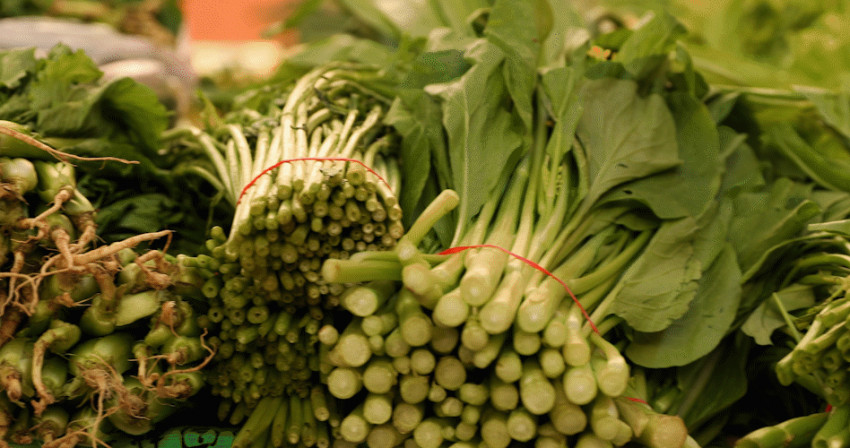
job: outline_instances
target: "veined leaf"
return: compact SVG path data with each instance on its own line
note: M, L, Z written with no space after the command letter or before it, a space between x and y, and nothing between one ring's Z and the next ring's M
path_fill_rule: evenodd
M0 58L0 86L9 89L16 89L20 84L21 80L36 69L35 49L31 48L29 49L15 49L6 51Z
M670 15L666 13L651 13L645 18L643 23L628 37L615 56L614 60L622 63L628 72L636 79L642 79L655 70L657 66L667 58L668 53L674 49L676 41L685 34L685 28Z
M585 82L579 95L585 110L577 129L577 135L587 155L590 184L586 200L591 205L610 189L618 185L680 165L675 123L663 99L654 94L644 98L638 96L636 82L613 79L601 79Z
M719 137L716 126L705 106L691 95L684 93L674 93L667 99L676 121L676 134L679 153L683 163L666 172L634 181L620 186L602 198L601 202L632 200L645 204L660 218L669 219L702 214L711 203L719 190L723 170L719 153L720 149Z
M672 322L685 314L689 310L689 305L696 295L703 268L692 243L699 226L695 219L687 217L676 220L665 221L658 229L641 255L623 274L619 282L621 287L611 307L611 312L623 318L631 328L642 332L657 332L666 329Z
M740 273L732 247L727 243L700 280L698 289L685 314L674 321L663 331L652 333L636 333L625 354L635 363L644 367L661 368L686 365L706 355L717 347L735 319L738 305L741 296Z

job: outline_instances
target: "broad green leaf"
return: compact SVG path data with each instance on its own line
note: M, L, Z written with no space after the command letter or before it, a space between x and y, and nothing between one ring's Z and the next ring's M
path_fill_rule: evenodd
M336 34L327 38L309 43L307 48L287 58L283 63L281 69L297 69L305 71L317 66L333 61L352 61L379 66L383 66L387 61L393 59L393 52L386 46L370 40L358 38L347 34Z
M652 333L636 333L625 352L629 359L639 365L651 368L662 368L685 365L695 361L712 351L726 334L735 318L738 304L741 296L740 274L733 249L726 243L721 252L701 278L695 296L684 315L674 321L663 331Z
M452 187L459 195L458 220L463 227L480 209L499 180L502 172L512 170L523 145L522 121L509 108L509 93L502 74L504 54L498 47L484 40L479 40L467 51L467 59L474 62L472 66L462 77L449 83L433 84L426 87L428 93L439 98L442 103L443 123L448 139L448 150L452 176Z
M541 47L540 66L546 66L550 65L557 66L562 66L566 53L574 43L567 40L581 39L582 35L590 37L584 26L583 19L570 0L548 0L550 10L558 12L552 15L552 28Z
M572 67L561 67L545 71L541 76L541 83L547 102L547 106L551 108L550 114L554 122L552 132L547 143L546 149L549 157L555 160L561 160L563 154L569 151L572 146L576 127L584 109L576 93L580 80L580 73Z
M623 274L619 282L620 289L615 298L610 311L625 320L630 327L639 332L655 332L662 331L688 311L690 303L696 295L702 270L703 269L692 244L698 225L695 219L688 217L662 223L643 252Z
M622 63L630 74L636 79L643 79L657 68L668 57L668 53L674 49L677 39L686 33L684 27L670 15L666 13L648 13L643 22L627 39L616 54L614 60Z
M39 111L36 125L40 132L47 135L67 136L112 135L126 134L132 142L149 155L153 155L157 147L160 133L168 127L168 112L151 89L129 78L121 78L94 89L87 89L84 94L79 90L74 91L80 98L70 101L56 101L51 106Z
M403 210L410 211L403 216L405 227L409 227L415 217L412 212L420 200L431 169L431 162L432 146L435 142L429 138L427 122L423 121L421 115L425 114L424 120L429 120L429 116L436 119L437 126L440 126L439 115L439 107L435 104L426 104L431 101L428 97L418 96L413 100L419 102L422 107L415 109L420 116L419 118L405 106L400 99L396 99L385 118L385 123L395 128L402 137L400 152L402 176L402 189L400 193L400 203ZM444 147L438 147L433 151L444 151ZM437 116L427 113L436 109Z
M818 204L823 213L816 220L816 222L826 222L842 220L850 217L850 193L842 191L820 190L816 190L812 192L811 199Z
M22 79L34 71L36 67L35 50L31 48L29 49L19 49L9 50L3 53L0 57L0 86L9 89L14 89L18 87Z
M680 165L675 123L666 104L660 96L654 94L644 98L638 96L636 82L612 79L602 79L585 82L581 88L580 95L584 110L577 129L577 135L588 158L589 191L585 200L590 206L606 192L615 186Z
M734 217L729 229L729 240L735 247L745 280L752 276L764 262L771 248L799 235L812 218L820 215L820 209L816 203L808 199L811 191L811 186L796 184L784 177L775 181L768 191L740 193L734 200Z
M477 11L488 8L493 5L491 0L430 0L429 2L442 22L455 32L466 35L471 36L475 35L475 31L471 25L470 20L472 15Z
M537 107L547 107L552 121L552 130L546 143L546 152L549 158L550 164L560 165L564 159L564 155L572 149L575 136L575 131L582 113L583 109L576 92L581 81L581 72L573 67L559 67L544 72L541 76L541 86L547 101ZM545 176L549 179L540 192L545 200L547 210L551 210L558 195L558 188L554 185L558 180L557 176ZM586 191L582 190L577 193L582 196ZM578 188L586 188L586 185L580 184Z
M719 190L723 168L719 154L720 144L716 126L707 109L695 98L688 94L676 92L669 96L668 103L676 122L676 133L679 155L683 163L666 172L647 177L619 186L601 199L602 202L621 201L626 200L639 202L647 206L660 218L667 219L701 215L711 203Z
M742 93L736 92L728 92L716 96L705 103L716 123L721 123L729 116L733 109L738 103Z
M169 113L166 109L158 100L155 93L149 88L129 78L121 78L108 83L104 88L99 100L97 119L104 121L108 120L123 132L129 134L133 142L146 149L148 154L153 157L158 148L159 136L168 127Z
M816 301L812 286L795 284L775 292L776 298L770 297L761 303L749 316L741 327L742 331L753 338L758 345L772 345L771 336L777 329L787 326L786 321L781 314L775 302L777 298L788 312L813 306Z

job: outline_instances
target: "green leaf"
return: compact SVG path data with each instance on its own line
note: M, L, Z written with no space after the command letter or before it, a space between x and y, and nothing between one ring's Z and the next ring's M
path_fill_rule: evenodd
M176 203L166 195L152 193L139 195L112 202L108 205L99 209L96 219L101 233L113 235L120 234L138 234L159 231L181 221L183 218L180 214Z
M625 352L629 359L639 365L651 368L662 368L685 365L695 361L715 349L729 329L735 318L741 295L740 279L741 275L731 245L725 244L720 254L700 279L699 287L685 314L671 323L665 330L653 333L636 333Z
M677 39L685 34L685 28L668 13L649 13L643 20L642 24L628 37L614 57L614 61L621 62L629 73L636 79L643 79L652 72L667 59L668 55L675 47Z
M149 88L129 78L121 78L113 81L104 86L100 99L98 119L105 121L109 120L123 132L130 136L131 141L146 149L149 156L153 157L158 148L159 136L168 127L169 113L165 107L159 102L155 93Z
M839 93L817 88L802 86L794 86L795 91L802 94L807 98L814 103L816 109L827 123L846 137L850 139L850 83L845 83L847 84Z
M423 107L412 109L417 111L416 115L402 103L401 99L396 99L386 116L384 120L386 124L394 127L402 137L400 152L401 166L403 184L400 194L400 203L403 211L413 211L420 200L431 169L431 163L432 145L439 144L430 138L429 129L439 129L440 124L439 109L436 104L431 103L429 98L422 96L417 96L411 99L414 104L418 102ZM404 221L405 227L410 227L415 217L413 213L409 212L404 214ZM436 119L437 128L426 125ZM443 147L438 147L433 151L444 151ZM437 116L432 115L435 108Z
M564 154L572 148L576 128L584 109L576 94L580 80L580 73L572 67L559 67L544 72L541 76L541 84L550 108L550 115L555 122L546 147L547 154L554 160L561 160Z
M662 223L642 253L623 274L619 282L620 290L616 295L610 311L625 320L630 327L640 332L656 332L664 330L676 319L680 318L688 311L690 303L696 295L702 270L702 266L697 256L692 242L699 226L695 219L687 217Z
M749 316L741 327L742 331L753 338L758 345L771 345L771 335L778 329L787 325L773 298L769 298L761 303ZM784 308L788 312L813 306L817 302L812 286L795 284L775 292L776 296Z
M398 96L385 117L385 123L394 127L403 136L400 155L403 184L400 199L403 211L412 211L404 214L405 225L409 226L417 215L413 212L423 199L428 202L435 196L427 197L424 187L432 171L442 189L451 184L451 173L445 147L445 137L442 130L442 112L438 102L424 93L423 89L426 85L451 81L461 76L469 69L470 65L463 57L463 52L456 50L443 50L445 51L422 53L414 62L410 71L402 81Z
M379 66L384 66L388 60L393 60L393 53L389 47L367 39L362 39L346 34L335 34L327 38L309 43L303 50L287 58L279 68L275 78L280 78L284 81L292 81L286 76L294 70L301 73L295 73L295 75L305 72L314 67L333 61L350 61Z
M750 344L747 337L730 337L710 354L689 365L678 368L676 373L678 386L683 395L675 412L682 417L689 428L696 428L743 397L748 387L747 367L749 361Z
M501 49L505 56L503 71L506 85L517 112L525 126L529 143L533 127L532 122L533 116L532 97L535 90L537 75L537 58L540 51L539 37L540 33L536 27L536 2L530 1L497 0L493 6L488 19L485 35L487 39Z
M0 57L0 86L10 89L14 89L18 87L23 79L29 74L35 71L36 67L35 51L33 47L29 49L15 49L4 52Z
M462 77L449 83L433 84L426 87L428 93L437 97L442 101L443 122L448 138L448 158L451 168L453 189L459 193L458 221L462 227L478 212L499 180L502 172L512 170L523 145L522 123L508 106L509 93L502 75L504 53L496 46L484 40L478 40L466 53L467 59L475 63Z
M607 191L618 185L680 165L675 123L666 104L660 96L652 94L645 98L638 97L636 83L632 81L608 79L585 82L579 94L584 110L577 129L577 136L587 154L590 184L586 200L591 205Z
M700 216L712 202L720 187L723 168L719 157L720 145L717 129L707 109L695 98L689 94L676 92L669 95L668 102L676 122L676 133L679 155L683 163L669 171L621 185L601 199L602 203L615 201L634 200L646 205L660 218L669 219L687 216Z
M761 163L750 146L745 143L746 135L737 133L730 128L723 126L718 128L720 137L722 158L724 159L725 169L720 189L720 195L733 197L741 191L753 191L763 188L766 182L761 172Z
M841 147L833 149L828 145L812 146L798 134L790 123L776 123L766 128L764 138L767 145L775 146L784 155L790 159L802 170L816 182L824 187L836 190L850 191L850 178L847 174L850 170L850 153Z
M454 32L470 36L476 35L470 23L471 14L491 6L492 1L488 0L430 0L429 2L432 6L443 23L450 28Z
M341 5L349 12L356 16L358 19L372 28L381 36L393 38L397 40L401 34L401 30L396 23L393 23L381 9L378 2L373 0L338 0Z
M820 214L819 206L809 199L811 186L796 184L784 177L775 181L769 191L740 193L734 200L734 216L729 231L729 240L735 247L745 280L752 276L760 267L771 248L800 234L810 220Z

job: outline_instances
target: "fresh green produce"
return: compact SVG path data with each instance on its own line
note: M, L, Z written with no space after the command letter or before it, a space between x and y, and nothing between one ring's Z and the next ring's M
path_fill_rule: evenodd
M327 435L311 433L320 429L301 405L307 406L313 385L319 384L318 331L323 325L335 322L333 312L343 298L343 285L331 285L320 276L321 263L327 258L344 259L359 251L391 249L404 232L396 191L401 188L398 163L393 154L398 136L382 122L391 104L381 84L389 85L379 71L363 65L335 64L319 68L273 92L280 93L261 107L262 114L246 108L234 111L209 130L190 129L192 135L176 141L201 150L210 164L193 168L192 173L210 182L233 209L229 235L220 226L213 229L204 268L216 274L204 286L203 293L211 300L207 316L213 325L218 354L210 372L213 394L223 397L219 417L237 425L246 417L245 429L237 435L236 444L241 447L270 430L272 443L281 443L281 426L274 426L271 417L278 407L289 408L286 439L291 444ZM326 422L329 416L316 420Z
M679 21L659 7L635 21L616 8L588 11L564 1L437 1L420 4L339 0L337 12L351 27L305 44L269 81L234 98L227 113L217 114L208 101L198 124L165 131L145 124L51 133L37 129L43 108L36 102L5 128L0 173L3 183L0 258L4 320L0 328L0 433L15 444L39 439L51 446L114 440L121 434L149 434L206 383L220 420L236 428L233 446L503 447L524 446L766 447L848 445L847 319L848 219L846 94L742 77L717 84L723 59L713 68ZM87 197L120 219L130 190L115 172L134 172L175 194L172 206L199 208L182 227L209 238L204 247L184 239L176 256L129 247L169 234L157 231L180 219L161 212L165 202L151 196L150 221L111 228ZM35 96L58 71L48 62L29 66L26 51L8 56L29 68L6 71L5 106ZM67 153L139 160L134 167L108 163L104 171L80 160L78 184L68 166L49 159ZM722 1L725 14L739 13L740 23L766 17L778 0L753 0L737 8ZM830 24L824 5L792 11L792 22L769 22L796 31L808 23ZM765 61L780 54L768 36L741 36L732 52L764 51ZM305 2L285 25L309 28L323 2ZM111 100L94 101L86 121L98 123ZM73 146L79 137L103 142L99 155ZM81 61L59 46L48 61ZM91 95L95 75L70 90ZM95 230L112 244L96 245ZM39 141L64 151L52 155ZM820 88L836 88L825 76Z
M3 117L11 120L0 124L0 205L3 211L0 226L0 366L2 373L3 444L41 442L51 447L109 440L117 433L144 434L202 389L205 380L200 368L209 360L211 350L206 346L189 297L200 297L201 272L177 264L175 258L153 250L144 251L136 246L171 236L171 230L136 234L123 238L98 228L97 210L77 183L77 172L93 173L94 164L119 164L132 162L110 155L89 156L88 149L65 151L99 141L102 150L149 141L153 147L161 130L156 120L162 108L150 91L127 79L104 84L97 83L100 74L84 54L59 46L46 59L35 59L32 49L3 52L4 68ZM125 111L110 113L110 104ZM102 237L109 237L111 244L101 244ZM70 161L86 166L76 168Z

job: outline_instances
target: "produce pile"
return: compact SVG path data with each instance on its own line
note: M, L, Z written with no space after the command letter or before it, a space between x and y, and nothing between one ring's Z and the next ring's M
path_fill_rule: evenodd
M150 91L129 80L103 81L86 56L58 45L45 59L23 49L0 53L0 261L0 445L107 446L198 422L234 428L233 447L557 447L850 447L850 297L850 190L845 172L850 138L849 93L821 85L819 89L717 84L690 55L685 27L662 10L620 22L617 8L597 17L559 0L521 2L481 0L388 8L386 2L338 2L347 29L313 37L268 80L239 92L222 111L201 95L198 119L168 130L165 110ZM285 26L308 27L325 13L319 2L305 2Z

